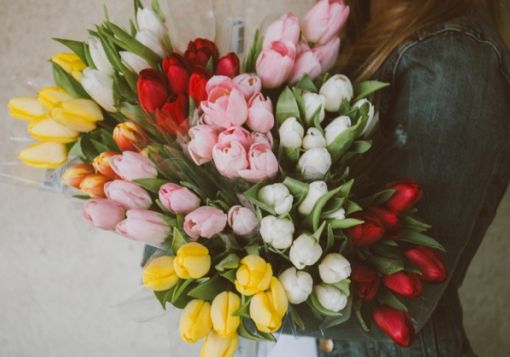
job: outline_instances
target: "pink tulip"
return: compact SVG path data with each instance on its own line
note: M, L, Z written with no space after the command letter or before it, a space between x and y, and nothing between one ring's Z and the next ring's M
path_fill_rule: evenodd
M117 233L124 237L135 240L144 242L150 244L157 245L163 243L169 235L171 231L171 228L165 220L163 215L153 211L141 209L132 209L127 211L127 218L118 224L116 228Z
M234 84L230 78L227 80L223 80L216 84L217 79L214 77L210 80L214 80L215 85L208 89L208 97L206 101L202 101L201 107L205 114L204 119L207 124L222 128L228 128L232 126L240 126L244 124L247 118L248 112L247 104L243 94L239 88Z
M180 214L186 214L194 210L200 206L200 199L197 195L187 188L173 183L167 183L160 187L159 192L159 199L163 206L167 208L169 211Z
M304 36L307 41L317 44L325 44L337 35L346 22L350 11L349 6L344 5L343 1L333 0L320 0L310 9L304 17L301 24L301 28Z
M285 83L289 77L293 68L296 57L296 47L293 42L283 41L274 41L267 48L263 50L257 59L256 66L256 71L262 82L263 87L268 88L275 88Z
M91 199L86 201L83 207L82 214L83 216L89 223L98 228L106 230L114 230L117 224L123 220L125 216L125 209L119 204L110 200L104 199Z
M265 33L264 38L264 44L263 48L269 47L270 43L276 41L287 41L291 42L295 44L299 41L300 31L299 19L291 13L289 12L282 16L277 20L271 24L270 24Z
M252 144L257 143L259 143L265 145L270 149L272 148L273 144L273 139L272 135L270 131L266 132L268 133L252 132L251 134Z
M322 72L325 72L329 70L335 65L338 55L340 47L340 37L335 37L329 41L325 44L320 46L314 47L312 51L316 56L321 64Z
M219 85L221 85L230 89L234 88L238 88L236 84L234 83L233 79L227 76L221 75L214 75L207 81L206 86L206 92L208 95L211 91L213 89Z
M257 143L251 145L248 155L249 165L249 169L239 170L239 176L248 181L251 182L257 183L273 177L278 173L279 167L277 159L271 149L266 145Z
M227 129L220 133L218 137L218 145L223 147L234 141L240 143L248 151L251 144L251 139L250 132L242 127L235 126Z
M218 171L224 176L230 178L234 178L239 176L239 170L243 170L248 168L247 151L241 143L233 141L223 146L215 145L213 149L213 160Z
M272 129L274 125L274 121L273 108L270 98L266 98L260 93L256 93L249 101L248 119L246 124L251 130L264 133L268 132Z
M139 153L131 151L124 151L122 154L114 156L110 158L110 165L114 172L123 179L131 181L138 179L149 178L156 178L158 174L156 167L152 161L143 155Z
M228 215L228 223L231 228L235 234L242 236L247 235L251 233L256 229L258 225L258 221L256 215L251 209L238 205L230 208Z
M197 165L201 165L208 162L212 160L212 150L214 146L217 142L218 138L217 130L211 126L203 124L201 124L191 128L188 132L189 137L190 136L191 140L188 144L187 148L190 155L192 159Z
M183 227L186 233L193 241L201 237L206 238L210 238L216 234L220 233L225 228L227 221L227 216L224 212L217 208L208 206L201 206L185 216Z
M152 204L152 200L149 194L142 188L134 183L121 180L115 180L105 184L104 188L107 198L119 204L127 209L148 209Z
M313 80L319 76L322 72L322 68L318 58L315 53L311 50L307 50L299 54L297 58L293 68L290 76L289 83L293 84L298 82L306 74Z
M241 91L244 95L246 100L248 100L256 93L260 92L262 87L261 81L259 77L255 74L251 73L243 73L233 78L234 84L238 86Z

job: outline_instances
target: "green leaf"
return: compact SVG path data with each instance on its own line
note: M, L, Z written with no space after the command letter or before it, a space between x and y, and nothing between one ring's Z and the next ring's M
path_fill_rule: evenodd
M368 326L362 313L362 307L363 303L362 300L357 299L354 304L354 308L355 314L361 326L361 327L365 332L369 332L370 330L370 328Z
M372 251L376 253L378 255L387 258L392 259L401 260L403 259L403 255L401 250L399 249L398 244L395 248L395 246L391 246L383 243L386 239L383 240L372 246L371 247Z
M315 85L311 79L308 74L304 73L306 74L299 80L299 82L294 86L310 92L317 93L318 91L317 87Z
M216 271L224 272L225 270L232 269L236 269L239 267L240 259L236 254L232 253L230 253L215 266Z
M245 250L248 255L255 255L259 256L260 254L260 245L257 244L253 244L246 247Z
M364 221L362 220L350 218L347 218L343 220L331 220L330 223L332 229L347 229L364 223Z
M289 304L288 309L288 313L290 316L293 322L301 331L305 331L305 325L301 317L298 312L293 306Z
M158 194L159 192L160 187L168 182L167 180L155 178L148 178L144 179L137 179L132 181L149 191Z
M86 64L88 63L87 58L85 54L85 50L84 46L86 45L84 42L66 39L56 38L52 39L56 41L67 47L72 51Z
M366 81L354 84L354 97L353 102L358 100L366 97L390 85L389 83L382 82L374 80Z
M174 287L171 296L169 300L172 304L178 308L184 308L190 299L187 295L187 292L191 289L190 285L195 281L192 279L185 280L179 280L177 284Z
M81 98L90 99L90 97L83 88L81 84L68 73L60 66L52 61L53 75L56 85L64 89L67 93L76 98Z
M242 318L241 323L238 329L238 334L242 337L259 342L276 342L275 337L271 334L261 332L256 329L253 323L250 319L246 318ZM251 324L253 325L250 329L249 325Z
M241 305L233 314L234 316L238 316L248 318L250 318L249 312L249 308L251 299L251 297L247 297L243 295L241 297Z
M246 57L244 65L244 72L249 73L253 73L256 69L255 67L257 59L262 49L263 41L263 37L258 29L257 29L255 33L252 45Z
M135 15L136 15L138 10L141 9L143 9L143 5L140 0L134 0L134 5Z
M407 215L402 218L406 226L410 228L411 230L415 230L421 232L423 232L429 230L432 226L416 218L409 215Z
M306 220L311 226L313 230L317 230L319 225L321 214L324 208L330 199L337 195L344 198L348 196L352 187L354 180L351 180L346 183L333 190L330 191L321 197L315 204L311 212L307 215Z
M355 202L350 200L346 200L345 209L347 215L349 215L356 212L359 212L363 210L361 206L360 206L356 203Z
M285 88L280 95L277 102L276 109L276 119L279 126L288 118L293 117L300 119L300 113L298 105L295 97L292 91L289 87L285 87Z
M393 259L379 256L375 255L371 255L368 260L373 264L377 271L378 271L385 275L390 275L404 270L404 261L401 259Z
M171 289L163 291L154 291L154 294L157 299L165 310L166 310L166 302L169 301L170 298L173 292L174 288L171 288Z
M398 239L399 241L403 241L414 244L429 247L443 252L447 252L444 246L434 239L424 234L407 229L402 231Z
M327 228L327 240L325 252L328 252L332 247L334 243L335 237L334 238L333 228L330 223L328 223Z
M259 190L265 185L262 183L260 183L253 186L248 190L243 193L246 199L250 201L251 203L267 212L272 215L275 216L277 215L273 207L270 206L258 200L258 194Z
M174 227L173 233L172 238L173 236L172 243L172 249L176 254L180 247L189 242L184 238L184 236L178 227Z
M407 306L398 299L394 294L387 290L383 290L379 295L378 297L378 301L382 304L384 304L399 310L408 311Z
M165 22L165 16L161 8L158 0L152 0L151 5L152 9L156 14L162 22Z
M71 197L82 200L87 200L91 198L91 196L87 195L75 194L77 195L74 195Z
M394 189L388 189L377 192L373 195L370 196L359 200L362 206L375 206L380 205L384 203L390 198L394 195L395 191Z
M236 270L227 270L219 275L228 280L233 284L235 284L236 276Z
M196 287L188 291L187 295L193 298L200 299L207 301L211 301L219 294L226 290L228 286L226 280L218 276L214 276L214 277L206 281L201 283Z
M331 284L345 295L348 296L350 296L350 285L351 281L348 279L344 279L339 282L335 284Z

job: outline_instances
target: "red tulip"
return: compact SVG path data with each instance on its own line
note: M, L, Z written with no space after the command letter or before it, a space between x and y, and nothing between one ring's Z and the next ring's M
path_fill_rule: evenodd
M188 105L187 97L183 95L177 95L169 98L169 100L157 111L156 116L157 122L161 129L165 132L174 134L183 133L188 129L187 117Z
M402 272L398 272L393 274L385 276L383 280L385 286L392 291L404 297L409 298L415 298L421 295L422 291L422 283L418 274L412 273Z
M189 75L188 70L186 67L184 58L180 55L176 54L173 54L169 57L164 59L162 65L165 72L168 80L169 86L172 92L176 94L187 94Z
M383 207L371 207L366 211L374 217L382 224L384 228L388 230L392 230L399 229L400 225L399 219L398 215L394 212L390 210Z
M200 103L202 101L207 99L206 86L208 80L207 76L197 73L193 73L189 79L188 90L189 95L194 99L196 103Z
M184 54L186 61L191 65L197 65L205 68L211 57L214 65L217 63L219 55L218 50L214 42L208 40L206 39L198 38L193 41L189 42L186 52Z
M371 267L367 265L361 263L353 262L351 265L351 269L352 269L350 278L352 282L353 286L353 290L355 295L362 300L367 301L372 300L376 294L379 288L380 284L380 279L376 271Z
M240 66L240 62L238 56L232 52L220 58L216 67L216 75L223 75L232 78L239 74Z
M397 213L401 213L413 207L418 201L422 196L422 191L420 187L416 181L412 180L408 180L404 181L400 181L394 182L388 185L388 188L395 190L395 192L390 199L386 201L385 206L391 210Z
M394 342L403 347L407 347L412 344L415 334L414 327L407 312L384 305L380 305L375 310L373 314L373 318L378 328L391 338Z
M422 246L418 246L408 250L405 253L406 258L411 262L417 266L422 274L421 279L430 283L441 283L445 281L447 277L447 270L443 258L434 250L430 248Z
M153 113L164 104L168 96L168 92L166 87L165 80L159 72L153 69L145 69L140 72L137 84L138 98L141 106L146 112Z
M353 227L348 229L347 233L353 246L364 246L371 245L383 238L385 232L384 228L380 222L375 218L371 215L365 212L361 212L352 216L352 218L360 219L364 221L364 223Z

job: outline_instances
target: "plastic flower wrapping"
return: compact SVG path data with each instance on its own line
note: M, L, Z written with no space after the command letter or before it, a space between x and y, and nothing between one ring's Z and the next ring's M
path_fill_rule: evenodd
M201 37L191 41L183 53L174 51L157 1L145 8L135 0L135 17L126 30L107 19L92 30L87 41L56 39L69 50L51 57L55 84L29 96L12 98L8 104L12 117L27 121L27 130L35 141L19 152L19 160L30 167L55 170L83 203L83 217L94 226L157 248L144 265L140 279L164 308L171 305L182 310L179 326L181 339L189 344L204 339L201 356L233 356L240 337L260 341L273 341L277 332L335 338L332 328L355 319L364 331L378 329L402 346L410 346L415 333L412 320L405 303L421 296L428 284L442 283L448 275L440 253L445 249L425 232L431 227L417 218L416 205L423 193L418 183L407 178L368 192L362 168L370 164L371 132L375 124L374 94L388 85L377 81L353 83L344 75L331 73L340 48L340 33L348 18L350 8L341 1L320 0L300 19L288 12L257 34L242 63L235 53L220 53L215 43Z

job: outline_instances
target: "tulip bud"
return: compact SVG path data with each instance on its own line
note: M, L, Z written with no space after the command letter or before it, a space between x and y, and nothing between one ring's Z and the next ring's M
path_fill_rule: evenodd
M91 174L86 177L82 180L80 184L79 189L83 192L94 198L102 198L106 197L105 192L105 186L111 179L107 177L100 174Z
M248 157L249 167L245 169L240 169L238 172L239 176L247 181L255 183L264 181L273 178L278 174L279 168L279 164L277 159L270 147L265 144L259 143L252 143L248 152Z
M271 149L272 149L273 145L273 137L270 131L266 132L268 133L255 132L251 132L250 137L251 135L251 140L253 144L257 143L258 144L262 144L266 146Z
M398 230L400 227L400 223L398 215L394 212L390 210L383 207L370 207L367 211L372 217L379 221L384 228L389 231Z
M140 8L136 13L138 27L140 31L148 31L152 33L161 39L167 34L167 30L164 24L158 16L152 9L148 8Z
M347 116L339 116L330 123L324 130L325 134L326 144L330 145L334 142L336 138L347 130L351 127L351 119Z
M239 74L240 66L240 62L238 56L232 52L224 56L219 59L216 68L216 75L221 75L226 76L232 78Z
M117 125L113 131L113 139L121 151L139 151L143 149L148 144L148 140L142 128L137 124L133 122L126 121Z
M218 140L218 136L217 132L213 127L206 125L198 125L193 127L189 130L188 134L192 140L188 144L188 151L195 164L200 165L208 162L212 160L213 152L213 148L216 144Z
M269 288L267 291L258 293L251 299L249 308L250 316L259 331L267 333L272 333L278 330L281 326L282 319L286 313L288 308L288 299L282 285L278 279L273 277L271 279Z
M293 222L287 219L283 219L277 218L273 216L266 216L261 220L260 234L263 240L263 241L277 249L281 249L283 250L288 248L292 245L293 235L295 230Z
M341 42L339 37L335 37L323 45L314 47L312 50L319 62L321 66L321 71L326 72L333 68L336 62L339 53L340 47L340 42Z
M94 173L94 169L92 165L83 163L81 164L71 165L66 169L61 178L64 183L79 190L79 187L84 178Z
M363 212L353 215L353 218L359 219L365 221L362 224L352 227L347 230L347 234L349 237L353 246L366 246L371 245L379 241L383 237L385 232L384 228L381 223L370 215Z
M298 209L299 213L303 215L308 215L313 209L317 201L324 195L328 192L328 188L326 182L322 181L315 181L311 183L310 182L307 194L305 198L300 205Z
M389 184L386 188L395 190L394 194L386 201L385 206L391 210L397 213L401 213L415 206L417 202L421 199L423 193L419 185L416 181L412 180L407 180L403 181L399 181Z
M134 183L121 180L114 180L105 185L105 194L109 199L118 203L128 209L133 209L137 208L142 209L148 209L152 204L152 199L148 193L142 188Z
M156 54L161 57L165 57L166 51L162 43L160 38L158 36L147 30L143 30L136 33L135 38L136 40L151 50Z
M391 338L394 342L403 347L407 347L412 344L415 334L414 327L408 313L385 305L380 305L375 310L373 316L374 321L381 331L382 331Z
M183 228L188 236L193 240L195 240L201 237L210 239L215 235L223 231L227 223L227 216L224 212L217 208L208 206L202 206L189 213L185 216Z
M58 106L63 102L74 99L60 87L46 87L41 89L38 93L38 101L43 104L44 107L50 110Z
M262 51L256 61L256 71L261 80L263 87L271 89L278 87L286 82L290 75L291 75L296 57L296 48L294 43L286 41L274 41L267 46L267 48Z
M300 30L299 19L291 13L289 12L280 17L280 18L269 25L265 32L264 37L264 41L263 48L269 47L272 42L277 41L288 41L297 44L300 34Z
M384 284L387 288L396 293L407 298L415 298L421 295L422 291L422 284L419 275L412 273L407 273L402 271L389 275L385 276L383 279Z
M298 269L302 269L307 266L311 266L315 264L320 258L323 252L321 247L317 240L312 236L308 234L304 233L299 236L292 244L291 249L290 247L289 257L294 266Z
M330 112L338 112L344 99L350 101L353 96L353 88L351 83L349 79L344 75L336 74L327 80L321 87L319 92L323 95L326 99L325 109Z
M307 180L312 180L323 179L328 172L331 167L332 163L331 156L326 148L315 148L306 151L300 158L298 162L298 168L303 176Z
M184 54L185 59L191 66L206 67L209 61L211 60L214 66L217 63L219 55L217 47L215 43L209 40L201 38L198 38L194 40L189 42L187 49Z
M65 144L53 142L36 142L38 143L32 144L25 148L19 153L18 158L21 161L26 165L36 168L53 169L60 167L67 161L67 149Z
M168 93L164 79L159 72L153 69L146 69L141 71L137 82L138 99L141 106L144 110L150 113L155 113L157 109L161 108L168 98Z
M73 130L80 132L90 132L96 128L96 123L103 120L103 115L101 109L94 101L86 99L72 99L61 103L59 106L52 109L51 114L52 119L61 124Z
M247 150L249 150L251 143L251 139L250 132L242 127L235 126L221 132L218 137L218 144L222 146L230 143L234 141L239 143Z
M322 72L321 65L318 58L314 52L308 48L304 49L306 50L300 51L298 49L298 54L290 75L289 82L290 84L294 84L298 82L306 75L312 80L316 79Z
M303 35L307 41L320 44L324 44L337 35L346 22L350 12L349 6L347 6L341 1L320 0L309 10L303 18L301 24L301 28Z
M148 289L155 291L165 291L174 287L179 280L176 274L173 266L174 258L173 256L162 256L155 258L148 261L143 268L143 285Z
M248 118L246 123L249 128L254 131L263 133L267 133L273 128L274 124L274 119L272 102L269 98L265 98L261 93L256 93L249 101Z
M200 357L215 357L219 356L226 357L234 357L237 350L238 342L238 337L235 333L233 336L225 337L220 337L215 331L211 331L207 336L204 342L200 353Z
M178 249L174 265L175 270L178 277L184 279L198 279L203 277L209 272L211 265L211 258L209 254L209 250L203 245L195 242L185 244Z
M179 214L186 214L196 209L200 206L200 198L194 193L189 189L173 183L168 183L161 186L159 190L159 199L162 205L166 208L171 212Z
M290 267L280 274L279 279L287 295L288 299L291 304L300 304L306 301L312 292L313 290L313 281L312 277L308 272L304 271L297 271L295 267Z
M156 178L158 174L155 164L149 159L140 153L132 151L125 151L121 154L113 156L110 160L111 167L116 174L125 180L132 181L139 179L152 178Z
M125 217L125 209L119 204L109 200L103 199L91 199L86 201L83 207L82 214L83 216L89 223L98 228L106 230L114 230L117 224L121 222Z
M324 218L326 218L338 220L343 220L346 218L345 213L346 215L345 209L341 208L329 214Z
M280 183L276 183L271 185L267 185L261 188L258 193L258 199L262 202L272 207L277 215L284 215L290 212L292 208L293 201L293 197L290 193L288 189L284 184Z
M326 146L326 142L324 137L320 131L316 128L312 127L307 130L307 133L303 140L303 149L308 150L316 148L325 148Z
M29 121L37 121L43 119L47 115L48 111L36 98L28 97L16 97L9 100L8 105L9 111L9 115L17 119Z
M248 168L249 164L245 147L240 143L236 141L233 141L223 145L215 144L212 151L214 163L220 174L228 178L234 178L239 176L239 171Z
M156 110L156 117L159 127L166 133L170 133L174 135L183 135L188 129L187 115L188 113L188 97L182 94L171 95L161 108Z
M361 134L362 135L363 135L371 130L375 124L373 121L374 119L375 113L375 109L373 104L365 98L364 98L357 101L353 104L353 108L360 108L366 104L368 105L368 118L364 128Z
M184 58L177 54L172 54L171 56L163 60L163 69L166 74L170 89L173 93L178 94L186 94L188 89L189 75L188 71L185 65Z
M207 77L201 74L197 73L192 73L189 79L188 86L188 91L189 95L194 99L196 103L200 103L207 99L207 94L205 89L208 79Z
M324 258L319 265L319 273L321 278L324 283L331 284L335 284L345 279L349 278L351 271L351 266L348 260L342 255L338 253L330 253Z
M86 66L80 58L74 53L59 53L52 56L51 61L56 64L60 66L65 71L73 76L73 78L80 82L82 78L82 72Z
M139 56L133 53L125 51L120 51L119 54L124 65L129 69L137 74L138 74L144 69L149 68L151 67L149 63L142 57Z
M281 146L287 148L294 148L296 149L301 147L304 135L304 128L295 117L290 117L285 120L281 125L279 129L280 143Z
M240 323L240 317L233 314L240 308L241 302L240 298L236 293L224 291L225 292L218 294L214 299L211 306L211 316L213 329L220 337L229 337L235 335Z
M258 226L258 222L257 218L255 214L251 209L237 205L230 208L228 215L228 223L231 228L235 234L242 236L248 235L252 233Z
M251 296L268 289L270 285L273 274L271 265L259 256L253 255L248 255L241 260L240 265L236 273L235 287L238 292L246 296Z
M367 265L355 262L350 266L352 267L351 278L353 290L354 294L359 298L364 301L368 301L372 300L375 296L379 288L380 284L380 279L377 273L374 269Z
M115 105L113 90L113 80L110 74L89 68L88 68L83 71L83 76L81 83L85 91L104 109L109 112L117 112L117 109Z
M247 100L248 100L255 94L260 92L262 87L261 81L259 77L255 74L251 73L243 73L233 78L233 82L237 85Z
M93 36L88 39L88 44L90 55L95 66L98 70L106 74L111 75L115 72L106 54L103 46L100 39Z
M79 136L79 132L64 125L52 119L44 119L38 121L30 122L28 125L27 130L31 135L35 139L39 141L47 141L59 143L71 143L77 140Z
M115 179L119 178L112 168L110 163L110 159L118 154L112 151L107 151L102 153L95 158L94 159L92 164L95 170L99 173L111 179Z
M325 284L319 284L314 287L314 292L320 304L327 310L334 312L338 312L345 308L348 301L348 297L339 290L333 286Z
M188 343L195 343L202 338L208 335L212 329L211 312L211 306L207 301L195 299L190 301L183 310L180 318L179 327L180 336L182 340Z
M162 244L166 240L170 234L171 228L165 220L163 215L157 212L143 209L131 209L127 211L127 218L118 224L116 228L117 233L124 237L143 242L147 244L156 245Z
M409 261L417 266L422 274L421 277L424 281L431 283L443 283L447 278L447 270L443 259L437 252L430 248L421 246L417 246L417 247L410 249L405 252L405 256Z

